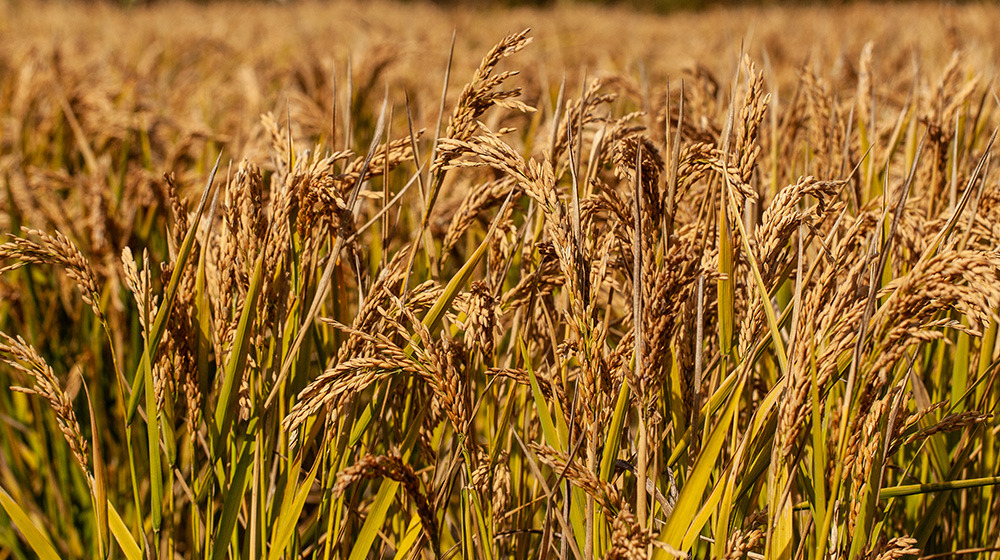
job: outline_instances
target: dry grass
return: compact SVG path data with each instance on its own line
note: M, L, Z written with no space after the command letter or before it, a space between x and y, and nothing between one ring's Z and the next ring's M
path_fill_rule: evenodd
M0 362L0 471L1 557L250 558L905 558L1000 554L998 327L1000 303L1000 188L993 158L1000 103L993 91L1000 10L984 6L908 5L714 11L661 17L593 7L472 11L396 4L193 5L168 3L138 10L15 1L0 6L0 186Z

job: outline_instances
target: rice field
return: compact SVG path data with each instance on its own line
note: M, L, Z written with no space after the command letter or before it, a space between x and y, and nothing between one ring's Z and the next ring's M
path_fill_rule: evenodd
M733 8L659 15L591 5L500 9L391 3L194 4L171 1L126 10L105 4L10 0L0 10L0 558L584 559L750 558L805 559L1000 558L1000 348L1000 174L998 166L1000 7L975 3Z

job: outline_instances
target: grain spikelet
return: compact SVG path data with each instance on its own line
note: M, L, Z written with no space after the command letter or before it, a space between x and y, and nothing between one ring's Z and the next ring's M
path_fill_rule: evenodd
M143 251L143 264L140 270L131 250L129 247L125 247L122 252L121 260L122 260L124 283L132 294L137 306L139 320L144 336L148 336L151 325L146 324L146 319L155 317L158 310L158 296L150 294L150 309L145 309L145 299L144 295L150 287L150 276L148 251Z
M442 243L442 253L449 251L455 246L465 233L476 221L481 213L489 207L499 204L507 195L514 186L514 181L508 177L497 180L491 181L480 186L471 188L457 210L452 214L452 218Z
M492 362L495 338L501 331L498 322L498 312L495 299L485 282L473 282L464 305L455 307L466 314L466 320L458 325L466 331L466 340L474 348L480 352L484 362Z
M757 142L759 128L770 100L770 95L763 94L763 72L755 72L755 66L748 55L744 58L744 64L748 75L746 96L739 116L736 141L735 146L739 159L737 166L742 183L749 183L756 161L761 149Z
M16 391L40 396L48 402L54 413L60 430L69 445L71 452L85 474L90 475L87 441L83 438L71 401L61 387L53 371L37 351L20 337L14 338L0 331L0 359L16 370L26 375L34 381L33 387L13 387Z
M530 443L529 447L536 453L540 461L548 466L555 472L561 475L565 472L565 478L575 486L580 488L604 507L605 515L612 519L613 512L618 510L620 505L620 498L616 489L599 478L577 462L569 462L567 467L566 455L546 445Z
M22 228L23 233L31 237L36 237L39 241L11 236L11 240L0 246L0 261L10 259L14 261L0 268L0 274L20 268L30 263L41 264L53 264L63 267L69 277L77 286L82 296L83 301L89 305L97 317L103 322L105 318L99 306L100 294L95 275L88 261L72 241L60 232L50 235L40 231L28 228Z
M620 509L612 524L612 531L609 550L605 558L609 560L645 560L647 556L647 549L652 537L637 521L626 505Z
M919 556L921 551L917 546L918 541L910 537L896 537L887 540L883 538L865 553L864 558L867 560L898 560L908 557Z
M505 37L487 53L470 81L466 84L450 117L444 137L459 142L463 142L471 138L477 127L477 119L491 107L495 105L527 112L534 110L513 98L520 96L520 88L496 91L494 90L518 72L503 72L494 76L493 71L501 61L525 48L533 40L528 36L529 28L520 32ZM451 161L461 153L441 144L434 167L439 168L446 168Z
M411 467L406 464L398 455L375 455L367 454L356 463L337 474L333 490L333 496L341 496L349 485L362 480L377 478L386 478L401 483L406 493L414 503L426 537L436 546L438 533L437 520L430 505L431 501L422 489L422 483Z
M555 178L551 164L546 158L541 164L532 159L527 162L495 133L480 123L482 134L469 141L447 138L443 138L440 143L441 149L452 154L448 164L451 167L468 167L489 166L504 172L515 179L524 192L544 208L548 214L559 215L559 203L555 188ZM456 160L462 154L476 155L477 160Z
M726 554L723 560L737 560L745 557L747 553L751 551L764 541L765 533L759 529L753 529L748 531L737 530L730 536L726 546Z

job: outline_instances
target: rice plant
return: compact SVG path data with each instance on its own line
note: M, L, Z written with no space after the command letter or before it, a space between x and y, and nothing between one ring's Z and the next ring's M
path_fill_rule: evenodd
M175 4L129 10L17 2L0 9L0 230L0 558L348 558L859 558L1000 557L998 325L1000 304L1000 185L993 161L1000 108L987 62L998 52L995 6L922 6L742 10L637 18L616 8L534 9L508 13L389 4L375 6ZM627 52L621 45L668 44L661 27L686 34L688 62L667 51ZM911 43L901 28L863 23L882 9L928 32ZM317 22L334 16L366 22L361 36L346 22L338 36ZM699 33L744 27L750 13L760 26L708 42ZM607 30L609 19L634 27L628 39ZM297 19L289 29L267 23L283 15ZM497 25L458 28L469 17Z

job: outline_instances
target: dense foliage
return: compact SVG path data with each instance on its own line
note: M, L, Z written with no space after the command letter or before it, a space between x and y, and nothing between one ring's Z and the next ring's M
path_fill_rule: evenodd
M760 12L752 31L741 11L659 18L594 8L479 12L397 4L262 6L173 4L129 11L74 5L0 5L0 248L0 558L668 558L894 558L981 553L1000 550L997 333L1000 302L1000 185L993 158L1000 105L988 70L998 51L998 9L913 6ZM879 27L870 16L885 9L894 25Z

